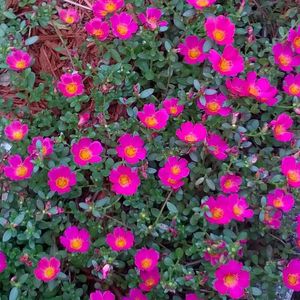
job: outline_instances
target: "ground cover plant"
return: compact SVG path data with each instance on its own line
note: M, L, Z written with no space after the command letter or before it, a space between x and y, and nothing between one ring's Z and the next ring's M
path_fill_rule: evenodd
M1 186L0 221L0 300L37 299L143 300L148 299L284 299L276 291L300 291L300 217L299 206L300 168L300 101L300 1L132 0L85 0L71 1L9 0L1 2L0 23L0 138L0 182Z

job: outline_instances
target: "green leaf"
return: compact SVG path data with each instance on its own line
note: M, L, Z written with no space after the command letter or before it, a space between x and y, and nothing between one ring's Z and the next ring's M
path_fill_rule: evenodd
M19 289L17 287L13 287L10 292L9 296L9 300L17 300L18 298L19 293Z
M4 11L3 14L6 18L11 19L16 19L16 15L10 10L8 11Z
M207 178L205 180L207 185L209 188L209 189L214 191L216 188L214 183L211 179Z
M141 92L140 94L140 98L141 98L143 99L148 97L152 95L154 91L154 89L152 88L148 88L150 89L147 89Z
M178 212L178 211L177 207L173 204L169 202L167 202L167 207L170 212L170 213L177 214Z
M255 296L259 296L262 295L262 291L258 288L256 287L252 287L251 290L252 290L252 294Z
M11 229L8 229L8 231L7 229L3 235L3 239L2 237L3 242L6 242L10 240L12 236L12 232Z
M33 36L25 40L25 45L27 46L31 45L35 43L39 40L39 37L37 36Z

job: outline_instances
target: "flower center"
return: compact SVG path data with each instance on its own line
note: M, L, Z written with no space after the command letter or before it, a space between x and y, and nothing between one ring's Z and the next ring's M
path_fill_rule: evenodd
M102 37L104 34L103 30L99 29L94 29L93 31L93 35L97 36L98 37Z
M270 212L265 212L264 217L264 221L268 222L266 223L271 223L273 221L273 217L268 213Z
M16 62L16 68L21 69L27 68L26 67L26 61L23 59L20 60Z
M291 286L293 286L298 285L299 281L299 274L289 274L288 277L288 281Z
M167 180L168 183L172 184L172 185L177 183L177 181L175 179L169 178Z
M232 180L228 179L227 179L224 184L224 187L227 189L229 189L233 187L233 185Z
M119 24L118 26L117 24L117 32L122 36L127 34L128 32L128 26L123 24Z
M300 181L300 172L293 170L289 170L287 173L287 175L288 179L292 182L296 182Z
M130 177L128 175L124 174L122 174L119 178L119 184L123 187L128 187L126 186L130 185L131 181Z
M83 244L83 240L80 238L75 238L71 240L70 244L71 248L75 250L79 250L82 246Z
M117 8L115 4L116 3L114 3L111 1L109 1L105 6L105 10L109 13L110 13L114 12Z
M248 89L249 94L251 94L251 95L256 97L259 96L260 93L258 89L255 85L250 85Z
M66 85L66 89L68 93L73 94L75 94L77 92L78 88L77 84L75 83L70 83Z
M300 92L300 86L296 84L295 85L294 83L290 85L289 90L290 94L294 95L298 95Z
M42 147L41 151L42 155L46 155L47 153L47 147L46 146L42 146Z
M191 59L195 59L199 57L201 53L199 49L200 48L193 48L189 50L188 51L188 55Z
M26 176L27 172L28 172L28 168L27 167L23 165L19 165L16 169L16 174L18 177L22 177Z
M65 19L65 22L69 24L73 24L75 20L73 16L68 15Z
M300 48L300 36L297 36L297 38L296 36L293 42L293 43L295 47L296 48Z
M225 37L225 32L222 30L217 29L213 31L213 36L216 41L223 41Z
M201 7L205 7L209 5L209 1L207 0L200 0L196 1L196 4Z
M279 61L281 65L286 66L290 65L290 64L292 60L291 56L286 55L282 54L280 54L278 58Z
M276 125L274 129L275 136L276 135L281 135L286 132L286 130L284 126L282 125Z
M52 267L48 267L44 269L44 276L47 278L51 278L53 277L55 273L55 269Z
M218 103L214 101L207 103L207 108L210 112L215 113L219 111L220 107L219 103Z
M215 219L221 219L224 215L224 210L220 208L213 208L211 209L212 217Z
M142 260L141 264L144 269L148 269L152 264L152 260L148 258L146 258Z
M230 288L235 287L238 283L238 275L236 274L227 274L224 278L224 284L225 286Z
M197 137L194 135L196 134L190 133L189 134L185 136L185 141L192 143L197 141Z
M236 203L233 207L233 211L236 216L241 216L243 213L243 208L241 207L237 204Z
M155 17L151 17L147 19L147 21L151 26L152 28L156 28L157 26L157 18Z
M131 145L126 147L125 146L125 151L126 157L127 155L130 159L131 158L135 157L137 152L137 148Z
M219 63L219 67L222 72L227 72L231 70L232 66L232 62L222 57Z
M144 283L147 287L151 287L155 284L155 280L153 278L150 278L146 279Z
M154 116L150 116L145 119L145 123L150 127L153 127L157 125L158 123L158 122L155 116L153 115Z
M170 109L170 113L174 115L178 112L178 108L175 106L171 106Z
M283 207L283 203L282 198L278 198L274 199L273 203L274 207L279 208Z
M92 158L92 154L90 149L86 147L87 148L83 148L79 151L79 155L80 159L86 161L86 160L90 160Z
M16 130L18 131L14 131L12 135L14 140L21 140L23 137L23 131L21 130Z
M61 188L62 189L66 188L67 187L69 183L69 179L65 177L58 177L55 182L57 187Z
M116 246L119 248L124 248L126 245L126 239L122 237L118 237L115 242Z
M174 165L171 169L171 173L175 175L177 175L181 172L181 168L177 165Z

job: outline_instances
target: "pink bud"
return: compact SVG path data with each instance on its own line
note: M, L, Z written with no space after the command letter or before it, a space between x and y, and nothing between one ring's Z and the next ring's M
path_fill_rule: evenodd
M85 113L79 114L79 119L78 126L81 126L87 123L90 118L90 113L86 112Z
M103 279L106 279L107 278L109 273L111 269L111 266L108 264L106 264L102 269L102 275Z

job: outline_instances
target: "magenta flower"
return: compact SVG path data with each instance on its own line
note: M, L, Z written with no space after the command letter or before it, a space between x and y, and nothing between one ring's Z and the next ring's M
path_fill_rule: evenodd
M41 258L37 265L37 266L34 270L34 274L37 280L48 282L54 280L57 276L60 271L60 262L57 258L53 257L52 256L49 260L45 257Z
M134 289L130 289L129 296L130 297L124 297L123 300L146 300L148 299L146 295L144 295L142 291L138 288L132 288Z
M121 195L128 196L134 195L137 191L140 184L140 180L138 176L137 170L134 170L126 166L118 166L116 169L112 169L109 176L109 179L112 184L112 191L113 191L117 194Z
M229 115L232 111L232 109L224 106L224 103L227 99L225 95L221 94L216 94L212 95L205 95L205 105L201 103L200 99L197 101L197 105L199 108L204 110L207 115L219 115L225 117Z
M35 155L41 153L43 157L45 157L51 155L53 152L53 146L54 142L49 138L44 138L41 136L37 136L32 139L31 143L28 147L27 149L29 154L31 155ZM37 143L40 143L40 148L37 147Z
M142 111L137 112L137 116L143 125L151 129L160 130L166 127L169 116L166 110L162 109L156 110L154 104L145 104Z
M179 189L180 187L184 185L184 181L181 179L174 179L173 177L167 169L163 167L163 168L160 169L158 173L159 178L164 186L166 186L170 187L175 190Z
M250 285L250 272L243 270L243 264L235 260L231 260L222 265L216 270L215 275L214 289L218 291L222 295L227 295L233 299L237 299L241 298L245 295L245 291Z
M139 284L140 289L147 292L151 290L160 283L160 276L158 268L154 268L153 270L145 272L146 271L141 271L140 276L143 282Z
M90 163L92 164L101 162L102 160L101 153L103 152L103 148L100 142L98 141L94 141L89 138L85 137L82 137L78 142L73 144L71 148L71 152L75 163L80 166L84 166Z
M5 166L4 169L4 175L9 178L9 179L14 181L18 181L31 178L34 166L32 162L31 161L31 157L26 157L23 162L22 159L20 155L16 154L8 157L8 161L9 165Z
M275 230L279 229L281 227L281 223L282 213L279 209L275 209L272 207L267 206L263 216L263 223L268 227Z
M189 293L191 294L186 294L185 296L185 300L203 300L203 299L198 297L198 295L194 293Z
M89 35L94 36L100 41L102 41L106 40L109 34L110 30L109 23L105 21L103 21L99 18L93 18L88 22L86 23L85 28Z
M187 37L186 38L183 43L179 44L178 47L179 53L184 56L184 62L188 64L194 64L201 63L206 59L207 55L203 50L203 46L205 42L205 39L201 39L196 36L192 35L191 35Z
M22 71L30 66L32 62L32 59L30 55L26 52L22 50L12 50L14 51L10 52L6 58L6 63L9 67L11 69L17 71Z
M295 188L299 188L300 186L300 163L296 161L295 157L289 156L288 157L284 157L281 162L281 171L287 178L288 183L291 187Z
M181 124L180 128L176 130L176 135L180 140L185 142L186 143L192 144L197 143L204 140L206 138L207 132L205 126L200 123L193 124L192 122L186 122Z
M63 74L60 78L60 80L57 84L57 88L63 95L64 96L70 98L81 95L84 93L84 86L83 84L81 75L77 73L72 73L74 74L65 73L67 74Z
M186 0L188 4L192 5L195 9L199 10L203 10L205 8L213 5L216 1L217 0Z
M295 291L300 291L300 259L292 259L284 269L282 273L283 279L283 281L286 287Z
M231 79L226 79L226 83L225 81L226 86L230 93L234 96L241 97L248 96L247 89L247 83L245 79L237 78L239 77L235 77Z
M268 194L267 197L267 204L268 206L272 206L278 209L280 209L284 212L288 212L293 208L295 201L293 195L289 193L287 193L282 189L276 188L278 189L276 189Z
M204 25L205 27L206 32L207 36L216 42L217 44L222 45L230 45L234 42L235 26L231 21L230 19L222 15L220 15L216 17L208 17Z
M151 271L157 267L159 258L159 252L152 248L148 249L147 248L143 248L139 250L138 250L135 255L134 258L135 266L141 271L147 271L147 272Z
M145 159L147 152L144 146L144 142L142 138L138 136L131 135L126 133L121 136L118 140L119 145L116 147L116 151L118 156L126 161L127 163L134 164L138 163L140 161Z
M292 29L290 29L288 37L288 40L291 44L293 49L296 53L300 54L300 26L298 26L298 28L296 30Z
M288 95L300 97L300 74L295 75L291 74L288 74L284 79L283 85L283 89Z
M56 167L51 169L48 173L48 184L50 188L51 191L56 191L59 195L70 192L72 186L76 185L77 180L76 179L76 174L67 166L59 166L61 167Z
M162 103L165 110L166 108L167 113L172 116L175 117L179 116L183 111L184 109L184 105L180 105L179 103L179 99L177 98L166 98Z
M106 238L106 242L113 251L118 251L116 252L128 250L132 248L134 243L134 236L132 232L121 227L115 227L112 233L107 234Z
M281 70L289 72L300 65L300 56L294 54L290 43L286 43L280 44L282 43L278 43L274 45L272 49L274 56L275 63L278 65Z
M226 45L223 52L221 55L215 50L213 49L210 50L208 58L212 65L212 67L215 71L224 76L236 76L236 75L244 70L244 62L243 58L237 49L230 45Z
M97 290L97 291L91 293L89 299L92 300L115 300L115 296L112 292L108 291L102 292Z
M4 132L7 138L11 141L20 141L24 139L28 132L28 125L26 124L22 124L19 120L15 120L5 127Z
M228 156L227 151L228 153L229 148L228 144L217 134L211 133L207 136L206 141L208 148L209 153L210 153L215 156L218 160L225 160Z
M237 220L238 221L243 222L246 220L244 219L252 218L254 214L254 212L252 209L248 209L249 206L245 198L240 198L238 194L232 194L228 196L228 202L229 204L232 208L233 215L233 219Z
M292 140L294 136L294 134L293 133L288 131L289 128L292 127L293 123L293 119L287 114L285 113L281 113L276 119L270 122L270 124L272 128L275 139L281 142L288 142Z
M168 25L168 22L164 20L160 20L162 16L162 10L152 7L148 7L145 13L140 13L138 16L138 17L142 24L148 28L153 31L157 28L159 27L163 27Z
M80 19L79 15L77 11L77 10L70 8L66 9L61 9L59 12L59 16L62 21L68 24L72 24L77 23Z
M4 252L0 251L0 273L2 273L7 267L7 260L6 256Z
M131 15L125 12L123 12L119 14L114 14L110 19L112 27L112 31L115 37L124 40L130 39L136 33L138 29L138 24L136 23Z
M83 253L88 252L88 251L90 247L90 236L89 232L85 229L79 229L78 227L74 226L70 226L65 230L63 235L61 236L60 237L60 243L65 247L68 252L75 253Z
M220 177L220 183L221 189L223 193L238 193L240 188L240 186L242 183L242 179L240 176L228 173Z
M94 15L99 18L104 18L107 14L111 14L114 13L120 9L125 5L124 0L97 0L94 4L92 8Z

